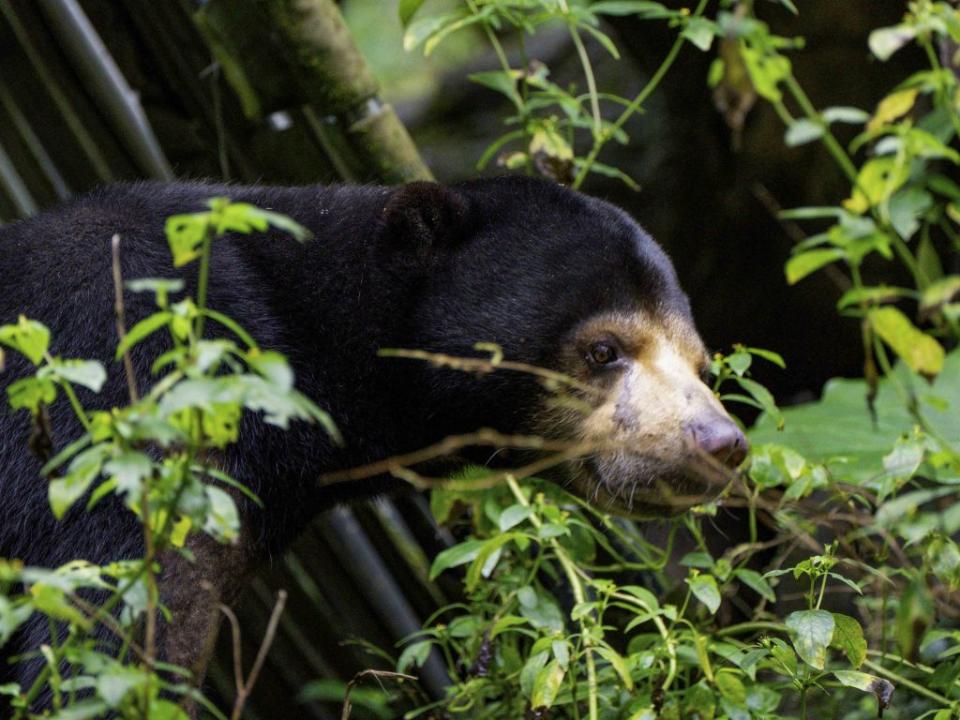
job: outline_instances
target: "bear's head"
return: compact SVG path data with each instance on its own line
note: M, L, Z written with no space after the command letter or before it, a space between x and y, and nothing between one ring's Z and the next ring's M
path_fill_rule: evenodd
M747 441L706 383L710 358L695 328L688 301L666 254L627 214L612 205L548 182L524 178L499 178L447 187L419 182L396 191L384 211L383 251L393 257L391 264L413 268L414 310L396 334L401 347L460 357L478 357L477 342L498 345L511 368L479 374L409 362L402 382L409 424L441 436L491 427L505 433L524 433L570 443L571 453L548 474L595 504L634 516L676 513L719 491L746 455ZM543 368L569 379L558 381L562 394L546 389L543 376L522 371L521 365ZM511 454L490 450L473 460L503 462Z

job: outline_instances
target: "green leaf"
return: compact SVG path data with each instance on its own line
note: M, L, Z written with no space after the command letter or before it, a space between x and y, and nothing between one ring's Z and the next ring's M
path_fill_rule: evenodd
M808 664L817 669L821 670L825 667L827 649L833 636L835 625L834 617L831 613L824 610L793 611L786 619L786 624L793 632L793 644L799 656Z
M116 478L117 488L121 493L133 493L140 490L141 481L151 476L154 468L151 459L144 453L129 450L123 452L107 461L103 467L103 474Z
M80 385L89 389L96 393L100 391L107 377L104 367L98 361L70 360L62 360L56 359L40 372L49 371L55 376L73 384Z
M855 619L849 616L833 612L835 626L831 644L841 650L854 668L859 668L866 658L867 646L860 623Z
M171 312L163 311L151 315L138 322L128 330L124 338L118 345L115 354L115 359L118 360L131 348L159 329L169 324L173 316Z
M204 528L206 532L221 542L229 542L238 537L240 524L238 510L232 496L220 488L210 485L205 485L204 490L208 503Z
M884 709L888 708L895 686L888 680L858 671L838 670L832 673L842 685L873 693L877 698L881 715Z
M911 292L902 288L883 286L867 287L853 288L845 292L837 302L837 308L842 310L848 307L862 304L873 305L894 301L907 295Z
M99 476L102 465L109 451L109 447L103 444L99 444L91 447L75 456L69 466L68 471L63 477L52 480L49 485L48 492L49 503L56 518L61 519L69 508L84 495L93 481Z
M715 614L719 608L721 602L721 598L716 581L713 576L705 574L698 574L686 580L694 596L707 607L711 614Z
M854 107L840 106L826 108L822 113L822 117L828 124L836 122L851 124L864 124L870 119L870 115L865 111Z
M523 74L517 70L504 71L500 70L475 73L468 75L468 79L504 95L519 109L524 104L517 90L517 83Z
M528 658L523 667L520 674L520 685L522 694L530 699L532 697L533 689L541 671L545 668L550 656L549 651L543 651L532 655Z
M745 687L740 679L735 673L735 671L721 671L716 674L715 681L717 688L724 699L738 707L745 707L747 699L747 692Z
M50 339L50 330L41 323L33 320L28 320L24 315L20 315L17 324L0 326L0 343L9 347L19 352L25 356L35 365L39 365L48 348Z
M50 405L56 399L57 393L56 387L52 380L46 378L28 377L16 381L10 384L7 389L8 399L12 409L26 409L35 415L39 410L41 404Z
M844 257L844 251L838 248L827 248L811 250L791 257L786 264L785 271L788 284L793 285L817 270L831 263Z
M660 19L676 16L677 12L666 8L662 3L645 0L602 0L592 3L589 8L592 13L616 16L636 15L643 19Z
M887 306L871 310L868 315L871 326L880 338L913 370L926 376L936 376L943 368L945 354L943 348L936 339L917 329L901 311L894 307Z
M770 602L776 602L776 596L773 589L764 577L757 572L746 568L741 568L734 571L734 575L746 585L756 592L762 597Z
M429 574L429 579L433 580L440 574L448 569L469 563L476 558L485 542L477 539L470 539L440 552L432 563Z
M916 37L917 29L910 25L900 24L895 26L877 29L872 31L868 39L868 45L875 56L882 61L886 61L896 52Z
M532 510L527 506L518 503L506 508L500 516L499 521L499 525L501 532L505 532L510 529L519 524L531 516Z
M403 27L406 27L423 4L424 4L425 0L400 0L398 4L398 16Z
M700 50L705 52L710 49L714 38L719 32L716 25L713 21L703 17L694 17L688 23L681 34Z
M97 673L96 686L97 694L112 708L118 708L130 691L143 685L147 680L147 675L143 672L129 666L125 666L118 663L110 663ZM153 717L152 707L150 717Z
M954 301L960 292L960 275L950 275L930 284L922 293L920 304L920 310L922 315L931 313Z
M413 668L422 667L426 662L431 650L432 644L431 640L424 640L409 645L402 651L397 663L397 672L404 673Z
M822 137L824 133L824 128L821 123L806 119L799 119L791 123L786 132L784 140L787 147L794 147L814 141Z
M536 708L548 708L552 706L558 694L565 676L565 671L557 660L553 660L538 672L531 691L531 707Z
M862 214L871 208L885 203L906 181L909 177L909 164L896 157L879 157L867 161L859 171L856 185L850 198L843 201L843 206L848 210L857 214Z
M633 691L634 687L634 683L625 659L618 652L606 645L601 645L596 648L599 655L609 662L619 677L624 687L628 691Z

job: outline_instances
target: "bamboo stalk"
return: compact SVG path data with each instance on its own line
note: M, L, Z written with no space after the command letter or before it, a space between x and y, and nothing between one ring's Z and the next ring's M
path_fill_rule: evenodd
M261 14L257 22L251 21L251 5L243 0L208 0L194 14L194 20L223 68L226 78L241 99L247 114L260 117L289 108L291 103L307 104L305 118L342 177L347 181L397 183L433 178L392 107L378 99L378 86L333 0L275 0L260 5ZM277 82L278 60L286 60L286 74L294 82ZM242 14L245 22L235 20Z

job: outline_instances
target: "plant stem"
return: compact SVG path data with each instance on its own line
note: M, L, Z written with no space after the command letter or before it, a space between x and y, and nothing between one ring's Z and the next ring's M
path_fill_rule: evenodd
M641 91L625 109L613 124L603 132L595 139L593 147L581 166L571 186L574 189L579 189L595 163L600 152L605 144L626 122L633 114L637 112L663 79L673 64L683 45L685 39L681 32L677 37L665 58L654 74ZM696 18L703 14L709 0L700 0L690 18Z
M587 670L588 700L588 717L592 720L599 720L599 695L595 662L593 654L593 639L585 621L581 619L579 623L581 631L581 640L583 645ZM584 589L572 560L556 539L552 538L548 541L569 580L576 604L580 604L586 601ZM514 496L520 504L526 507L530 507L530 503L523 494L514 476L508 474L506 482ZM530 519L532 524L538 528L542 525L540 518L532 515Z

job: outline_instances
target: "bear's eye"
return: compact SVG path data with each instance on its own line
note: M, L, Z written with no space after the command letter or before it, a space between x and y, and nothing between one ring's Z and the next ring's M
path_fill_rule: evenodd
M616 348L608 342L597 342L591 345L589 352L590 360L597 365L607 365L617 360L618 356Z

